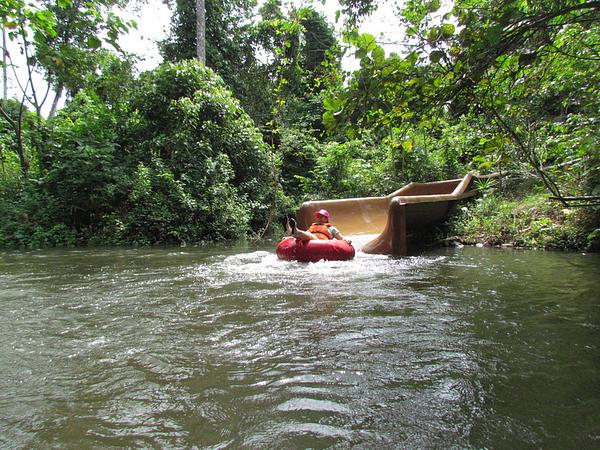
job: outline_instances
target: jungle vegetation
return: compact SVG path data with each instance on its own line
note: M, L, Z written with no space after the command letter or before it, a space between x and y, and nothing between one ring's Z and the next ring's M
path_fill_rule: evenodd
M206 66L196 61L195 1L172 0L172 34L159 46L165 62L151 72L135 73L135 55L126 54L118 45L118 37L137 25L120 19L114 8L126 6L127 0L41 0L34 5L20 0L10 0L0 5L5 41L24 55L20 95L0 100L0 246L22 248L85 245L146 245L162 243L199 243L281 233L278 222L306 199L383 195L411 181L430 181L461 177L467 172L502 175L479 183L480 197L460 207L444 232L466 242L564 248L594 248L600 240L599 102L600 72L600 2L580 0L412 0L395 2L398 27L404 30L403 52L388 54L375 36L358 32L360 23L383 2L375 0L341 0L337 29L310 5L285 9L280 1L206 0ZM346 73L341 60L352 56L360 62L359 70ZM42 91L33 81L35 72L42 75L49 89ZM3 68L11 70L17 63L5 54ZM58 110L58 98L67 95L66 105ZM54 103L48 114L41 114L47 102Z

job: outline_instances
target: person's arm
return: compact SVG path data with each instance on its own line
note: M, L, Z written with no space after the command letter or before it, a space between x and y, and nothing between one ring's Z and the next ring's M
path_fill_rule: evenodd
M343 240L344 240L350 244L351 244L351 241L345 238L340 231L336 229L337 233L333 235L334 239Z

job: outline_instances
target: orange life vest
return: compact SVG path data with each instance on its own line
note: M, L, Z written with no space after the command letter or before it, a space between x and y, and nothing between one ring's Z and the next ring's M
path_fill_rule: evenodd
M318 239L325 240L329 240L333 239L333 235L329 229L333 225L329 223L322 224L318 223L313 223L308 229L307 231L315 235Z

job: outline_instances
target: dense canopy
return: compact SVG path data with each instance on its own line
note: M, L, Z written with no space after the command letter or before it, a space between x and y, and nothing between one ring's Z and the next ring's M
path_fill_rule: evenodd
M116 38L136 25L115 15L113 1L78 2L45 0L34 5L15 0L0 7L8 41L27 56L21 96L0 102L0 213L0 244L12 246L72 245L90 243L178 243L228 239L279 232L276 223L293 212L304 199L384 195L410 181L432 181L462 176L467 172L500 174L504 178L479 184L482 197L461 210L452 223L454 232L499 242L510 241L525 245L580 247L592 246L600 236L600 183L598 143L599 30L600 6L596 1L563 0L439 1L414 0L395 3L398 27L404 37L398 53L389 54L378 36L361 33L359 26L382 2L371 0L339 1L341 21L332 26L312 5L286 8L277 0L263 2L206 0L207 68L195 61L195 2L175 1L170 36L160 44L166 63L152 71L135 75L135 56L122 53ZM520 228L551 231L552 239L516 235L520 208L532 213ZM59 113L41 114L45 100L68 94L66 105ZM44 94L32 83L34 70L43 73L54 96ZM350 73L343 70L342 57L358 59L360 68Z

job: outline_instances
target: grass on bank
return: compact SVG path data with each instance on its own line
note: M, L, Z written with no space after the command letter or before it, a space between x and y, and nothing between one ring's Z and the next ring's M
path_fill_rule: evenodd
M508 198L494 190L488 190L466 204L459 205L449 222L448 237L468 245L481 244L492 246L507 245L517 247L532 248L600 251L600 207L578 208L566 208L558 202L550 201L547 196L531 193L518 198Z

